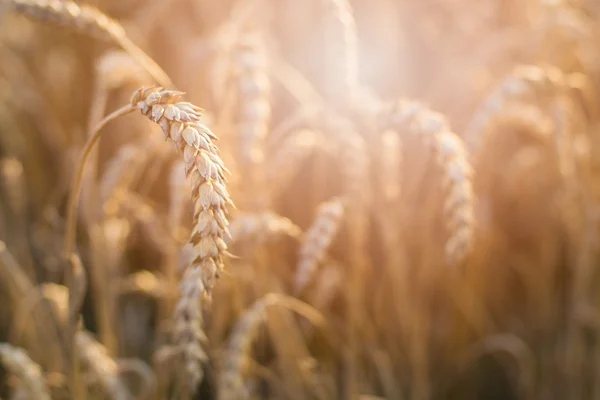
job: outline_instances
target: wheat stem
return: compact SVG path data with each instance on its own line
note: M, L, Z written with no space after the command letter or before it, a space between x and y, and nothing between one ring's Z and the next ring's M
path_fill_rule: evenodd
M35 0L10 0L13 10L30 18L54 23L72 28L84 33L101 36L111 40L117 44L124 50L161 85L168 87L175 87L169 77L156 62L134 43L129 38L121 25L116 21L110 18L94 7L87 5L79 5L71 1L63 1L53 0L49 1Z
M73 253L75 247L76 233L76 216L78 208L78 201L86 163L95 146L101 138L103 133L102 130L106 125L114 120L135 110L133 106L128 104L110 114L97 124L92 134L89 138L83 150L78 163L77 168L72 180L66 219L66 229L64 243L64 255L67 256Z

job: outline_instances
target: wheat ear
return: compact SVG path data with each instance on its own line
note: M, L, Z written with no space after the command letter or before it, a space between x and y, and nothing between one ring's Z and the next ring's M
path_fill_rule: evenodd
M446 242L445 251L447 262L452 265L460 264L470 252L474 244L474 237L475 223L474 219L475 201L473 190L473 172L462 141L456 134L451 131L445 119L441 114L433 112L421 103L410 101L401 101L394 106L387 126L400 132L407 128L410 133L418 136L428 147L432 148L435 154L437 163L441 171L445 193L443 208L449 236Z
M274 236L285 235L294 238L299 238L302 233L301 229L289 219L270 211L259 213L247 213L237 215L229 227L229 231L231 236L230 245L244 241L255 240L260 243L266 241Z
M274 293L269 293L258 300L247 310L235 324L223 365L224 371L219 375L218 390L218 400L237 400L245 397L244 381L243 377L251 350L252 343L258 331L260 321L265 317L267 308L273 305L280 305L297 313L307 319L314 325L326 329L326 320L319 312L307 304L292 297Z
M465 132L464 139L470 153L474 155L478 154L485 140L485 132L495 116L501 114L503 110L510 101L521 97L530 96L542 98L548 95L563 92L570 86L570 78L555 67L546 67L530 65L520 65L515 68L491 93L476 112ZM578 82L573 82L574 86Z
M309 283L318 265L324 258L340 226L344 211L344 204L340 198L335 198L320 205L317 211L317 215L312 225L309 229L299 251L299 259L296 272L295 283L295 291L299 292Z
M247 176L244 180L246 196L252 200L245 209L259 210L267 207L264 144L268 133L271 114L271 108L269 103L270 93L270 82L268 72L268 60L265 42L258 33L248 33L237 43L235 55L237 72L237 84L239 120L238 124L239 150L242 167L248 168Z
M21 381L22 386L28 396L27 398L39 400L52 400L49 391L45 384L41 369L27 354L24 350L6 343L0 343L0 361L5 368L11 373L18 377Z
M269 76L267 72L268 66L266 47L261 37L257 34L247 34L237 43L235 56L237 73L237 84L240 119L239 131L240 143L240 152L242 160L245 165L260 164L264 158L263 149L263 143L267 135L271 111L269 102L270 88Z
M343 88L342 95L352 95L358 84L358 37L355 19L349 0L321 0L325 8L324 12L327 32L327 37L330 41L334 57L331 71L337 75L341 76Z
M124 50L161 85L169 87L175 87L169 77L154 60L130 40L122 26L116 21L110 18L94 7L87 5L79 5L73 1L61 0L9 0L13 10L30 18L58 24L62 26L69 27L90 35L113 41Z
M191 183L192 197L194 205L194 226L190 240L195 250L195 258L185 271L181 283L181 296L175 311L176 325L174 331L175 337L184 354L190 389L194 390L202 378L201 364L207 359L200 345L206 339L200 327L202 312L200 302L203 296L209 299L215 281L223 269L223 258L226 254L227 246L223 238L227 233L227 205L233 205L226 188L225 168L214 143L217 138L201 121L201 110L192 104L178 101L184 93L173 91L165 91L159 88L136 90L131 100L131 104L160 126L167 139L172 140L183 156L185 173Z
M117 363L109 356L105 347L103 346L88 333L84 331L78 331L75 336L75 344L78 349L78 352L83 364L91 374L100 384L105 392L110 395L111 399L120 400L126 400L131 398L130 394L119 378L119 369Z

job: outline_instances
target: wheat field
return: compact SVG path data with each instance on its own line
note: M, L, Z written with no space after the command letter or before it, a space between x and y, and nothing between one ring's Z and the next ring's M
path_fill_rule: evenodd
M348 399L357 400L600 400L600 261L600 1L591 0L0 0L0 400Z

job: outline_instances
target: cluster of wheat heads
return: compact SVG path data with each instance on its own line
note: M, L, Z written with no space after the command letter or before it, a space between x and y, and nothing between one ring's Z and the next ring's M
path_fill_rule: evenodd
M488 399L600 399L599 240L600 158L600 8L594 0L487 0L483 1L345 0L206 0L136 1L0 0L0 301L0 398L5 399Z

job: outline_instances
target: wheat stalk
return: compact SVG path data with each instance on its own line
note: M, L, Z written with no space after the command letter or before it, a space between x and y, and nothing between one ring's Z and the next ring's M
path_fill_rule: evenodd
M396 206L401 194L401 181L402 157L403 144L401 139L397 132L390 130L382 132L380 139L381 151L381 181L385 202L392 206Z
M348 340L347 367L344 373L344 390L353 393L356 389L358 378L360 374L358 359L358 341L359 331L367 328L361 321L362 310L365 292L363 283L369 270L368 240L369 236L369 211L372 198L371 194L370 167L369 149L366 140L356 131L359 125L354 121L327 111L321 115L322 130L329 133L338 147L342 178L344 186L344 195L346 214L347 240L349 267L348 281L345 293L345 299L348 310L348 315L345 322L348 333Z
M247 392L244 388L244 372L248 363L252 343L258 331L260 321L265 317L267 308L274 305L280 305L297 313L307 319L316 326L325 329L326 325L326 320L320 313L307 304L289 296L273 293L269 293L256 301L250 308L246 310L234 326L223 365L224 370L220 374L218 380L218 399L223 400L243 399L247 397Z
M13 10L18 13L25 15L31 18L53 23L72 28L84 33L115 42L124 50L161 85L168 87L174 87L170 78L148 55L130 40L122 26L114 20L108 17L96 8L89 5L79 5L75 2L64 0L9 0Z
M227 232L226 205L234 206L225 187L227 170L219 157L217 148L213 142L217 138L200 120L201 110L190 103L177 101L182 96L181 92L161 90L157 88L137 90L130 103L163 129L165 136L173 141L183 156L186 176L190 180L194 205L194 229L192 233L191 242L196 246L198 253L197 266L202 268L205 274L200 292L209 296L215 279L223 267L223 255L227 252L223 237Z
M84 365L95 379L99 382L103 389L112 399L119 400L131 399L131 395L121 381L119 377L119 369L116 361L109 356L105 347L103 346L88 333L84 331L78 331L75 336L75 345L78 349L79 355Z
M92 99L88 120L87 133L89 138L94 134L93 130L98 122L102 120L105 113L110 91L116 89L129 82L140 82L149 80L148 74L134 61L130 55L121 50L110 50L103 53L101 57L95 62L95 75ZM88 224L93 225L97 216L99 195L96 187L98 151L94 151L90 157L88 179L82 186L82 203L86 206L85 215ZM102 280L93 279L94 284L102 287ZM100 294L103 291L95 291ZM104 307L99 304L98 308Z
M462 141L456 134L451 131L445 119L441 114L433 112L424 105L414 101L402 101L392 106L391 114L387 116L386 126L401 132L405 129L420 139L435 152L437 163L442 173L445 195L443 207L449 236L446 242L445 251L447 262L452 265L461 264L474 246L474 220L475 200L473 190L473 172Z
M213 142L217 137L200 121L201 109L189 103L177 101L182 97L182 92L166 91L157 88L136 90L130 103L162 128L165 137L172 140L183 156L186 175L190 181L194 206L194 226L190 240L196 252L194 261L186 270L181 282L181 297L175 311L176 326L174 331L177 343L182 347L185 356L190 389L194 390L201 379L201 364L207 358L200 346L205 337L199 326L202 312L200 302L202 296L209 298L215 281L223 269L223 257L226 253L227 246L223 239L227 232L226 205L234 206L226 189L225 168Z
M235 55L235 66L237 74L236 82L239 100L239 143L241 158L244 165L261 164L264 157L262 146L268 132L271 111L269 102L270 88L270 82L268 72L268 61L265 43L257 33L249 33L242 37L237 44Z
M24 391L30 399L43 400L51 400L49 391L45 384L41 369L27 354L24 350L6 343L0 343L0 361L5 368L20 379L22 387Z
M213 53L214 57L208 74L210 85L210 90L218 104L222 107L225 99L229 93L228 86L231 71L232 57L235 58L235 54L231 54L235 51L236 42L247 42L241 33L249 26L250 21L256 23L256 13L263 0L238 0L232 7L229 14L229 18L221 23L214 34L210 37L208 42L202 37L200 45L205 48L208 47ZM239 54L237 54L239 63Z
M7 239L10 245L14 248L15 254L20 260L28 275L32 280L35 276L34 265L28 247L28 241L26 228L29 202L23 164L16 158L10 157L0 158L0 190L3 196L3 202L10 212L11 234Z
M357 88L359 79L358 56L358 37L356 25L352 8L350 4L349 0L321 0L324 7L324 12L327 34L326 38L330 40L331 50L333 54L332 65L330 71L335 74L340 76L341 80L341 95L352 95L354 90Z
M65 225L64 249L63 250L65 257L73 254L75 248L76 234L76 220L79 203L80 192L84 175L86 164L88 160L93 153L94 148L101 138L103 133L102 129L111 122L125 115L134 111L136 109L129 104L118 109L101 120L94 128L81 153L76 171L73 175L69 200L67 207L67 213Z
M244 208L258 210L267 207L265 165L264 143L268 133L271 114L271 108L269 103L270 93L270 82L268 72L268 61L265 42L258 33L248 33L238 41L235 53L235 67L237 71L238 116L238 143L241 165L248 170L244 179L246 196L253 202Z
M546 99L557 94L563 94L571 87L578 84L557 68L549 66L519 65L491 92L475 114L465 131L464 139L470 153L474 155L478 154L485 140L485 133L492 120L497 114L501 114L510 101L522 98L532 100Z
M403 262L403 244L401 240L402 224L400 217L400 202L402 198L402 187L404 166L403 153L403 144L402 139L398 132L390 129L382 132L379 137L380 157L378 176L380 180L381 195L377 196L374 202L375 212L381 236L382 248L384 249L387 267L392 273L394 277L398 277L405 269L401 267ZM404 285L408 283L406 279L401 278L398 285ZM405 289L398 292L406 293Z
M294 287L296 292L301 291L310 281L318 265L323 259L340 226L344 211L344 206L343 201L339 198L335 198L320 205L317 211L317 215L313 223L307 232L299 251L299 260L297 265L295 281Z
M2 158L0 161L0 186L4 195L4 200L9 208L15 216L22 217L25 212L26 203L25 198L26 197L23 173L23 165L17 158Z

